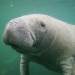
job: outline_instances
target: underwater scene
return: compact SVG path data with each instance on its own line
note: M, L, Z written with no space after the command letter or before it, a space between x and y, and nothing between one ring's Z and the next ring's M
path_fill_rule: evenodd
M45 14L53 17L68 23L70 24L74 24L75 26L75 0L0 0L0 75L20 75L20 56L21 54L17 52L9 46L7 46L3 43L2 36L7 23L8 23L8 21L14 18L29 14ZM41 65L38 64L33 62L30 62L29 67L30 75L61 75L61 74L47 69Z

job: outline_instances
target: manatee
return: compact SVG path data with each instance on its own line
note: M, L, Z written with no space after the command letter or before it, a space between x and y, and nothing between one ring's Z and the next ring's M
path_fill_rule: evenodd
M74 61L75 55L75 26L62 21L47 15L41 14L30 14L28 15L27 15L16 18L13 19L8 22L4 31L3 36L3 41L6 45L10 46L15 50L21 54L20 70L20 74L23 75L29 75L29 62L31 61L39 64L50 70L61 73L61 74L66 75L75 75L74 73L75 71L75 59Z

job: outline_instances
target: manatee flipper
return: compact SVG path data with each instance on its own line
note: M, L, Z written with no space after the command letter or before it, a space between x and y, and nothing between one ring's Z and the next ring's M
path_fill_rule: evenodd
M67 57L69 58L65 58L61 60L60 64L62 69L63 75L73 75L74 63L74 57Z
M22 54L21 55L20 67L20 74L23 75L29 75L29 61L26 55Z

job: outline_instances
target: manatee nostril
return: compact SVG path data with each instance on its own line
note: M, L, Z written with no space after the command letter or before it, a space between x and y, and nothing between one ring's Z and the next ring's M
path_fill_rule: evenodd
M13 23L17 24L19 22L16 21Z
M14 26L18 25L18 22L16 21L14 22L10 21L9 23L12 27L14 24Z
M14 26L18 25L18 22L16 20L13 24Z

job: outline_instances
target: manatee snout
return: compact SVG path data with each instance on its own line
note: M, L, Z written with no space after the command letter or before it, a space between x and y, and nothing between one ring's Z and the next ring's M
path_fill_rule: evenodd
M30 29L30 28L22 18L16 18L18 19L14 19L8 22L4 31L3 36L3 40L6 45L9 45L16 50L19 51L23 50L24 48L24 50L28 48L32 47L33 44L35 39L34 36L33 31L32 33L32 29ZM23 53L25 52L23 51L22 51ZM19 50L20 48L21 50ZM20 52L20 53L21 53L22 52Z

